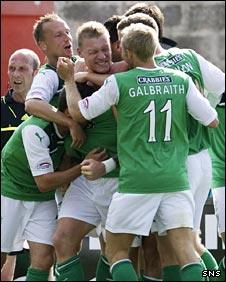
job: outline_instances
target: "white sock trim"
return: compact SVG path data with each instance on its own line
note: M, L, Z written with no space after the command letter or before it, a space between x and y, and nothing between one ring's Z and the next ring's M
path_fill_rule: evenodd
M142 276L147 279L154 281L163 281L163 279L161 279L149 276L143 274Z
M112 273L112 269L118 264L122 262L127 261L131 263L131 260L129 259L124 259L117 261L115 263L114 262L110 268L110 273Z
M110 266L110 264L101 254L101 259L103 263L109 266Z
M194 263L189 263L185 265L184 265L179 269L182 270L186 267L192 265L201 265L201 263L197 262L192 262Z
M62 264L64 265L58 266L56 267L58 271L62 271L60 270L62 269L73 263L74 263L79 260L80 260L80 258L76 256L73 260L67 263Z

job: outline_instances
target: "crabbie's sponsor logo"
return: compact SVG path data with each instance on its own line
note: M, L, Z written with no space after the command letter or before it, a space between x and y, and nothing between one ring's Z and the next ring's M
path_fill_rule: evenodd
M89 104L88 98L83 99L83 100L82 104L83 102L83 106L86 110L87 108L88 110Z
M49 168L51 165L51 163L49 162L41 162L43 163L39 163L37 166L37 168L41 170Z
M147 76L138 76L137 79L137 83L140 84L157 83L170 83L172 82L172 78L168 75L164 75L166 76L157 76L153 77Z

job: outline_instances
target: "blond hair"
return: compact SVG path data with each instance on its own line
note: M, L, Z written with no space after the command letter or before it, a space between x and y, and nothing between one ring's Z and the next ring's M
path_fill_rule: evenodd
M158 38L155 30L152 28L141 23L136 23L138 24L132 24L122 30L122 46L124 50L128 50L134 53L137 57L139 59L143 62L145 62L154 55L156 47L158 42Z
M108 31L104 25L99 22L95 21L90 21L83 24L78 28L77 33L77 37L78 47L80 48L82 47L82 43L84 38L97 38L103 35L106 35L110 43L110 36Z
M54 13L49 13L45 15L40 17L35 23L33 27L33 36L36 42L37 45L39 43L37 42L44 40L43 31L43 24L47 22L58 21L65 21L56 14Z

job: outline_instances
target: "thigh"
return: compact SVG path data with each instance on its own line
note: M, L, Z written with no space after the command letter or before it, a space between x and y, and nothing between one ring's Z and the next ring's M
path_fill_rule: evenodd
M128 194L120 193L116 192L113 196L112 201L109 208L106 225L106 229L113 233L121 233L141 235L147 236L149 234L152 223L162 197L163 193L147 194Z
M36 203L32 214L29 221L28 222L25 231L25 240L30 241L49 245L53 245L52 238L56 228L57 212L57 205L55 200L50 201L38 202Z
M78 220L83 221L89 224L96 226L101 222L101 217L98 211L92 198L94 193L88 185L86 180L84 180L84 177L80 177L72 182L69 187L64 196L59 212L58 219L67 218L72 218Z
M155 218L158 226L158 230L157 230L160 235L168 230L176 228L185 227L193 228L194 207L194 203L193 196L190 190L169 193L165 193L161 202Z
M54 235L54 237L58 237L61 241L65 241L69 244L73 244L73 246L76 242L80 242L89 232L95 228L95 226L80 220L72 218L62 217L64 218L59 219L57 225L56 231Z
M32 203L29 202L30 210L27 210L24 206L22 201L13 199L7 197L1 196L1 251L8 253L14 251L19 251L23 249L24 235L24 231L26 224L26 218L29 218L29 215L32 211Z

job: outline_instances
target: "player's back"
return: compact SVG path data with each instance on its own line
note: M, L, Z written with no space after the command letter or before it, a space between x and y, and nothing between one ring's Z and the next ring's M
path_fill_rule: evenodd
M160 66L179 70L189 75L198 88L200 92L204 93L204 83L200 66L197 56L196 52L190 49L182 49L175 47L176 48L171 48L155 56L155 60L156 64ZM189 115L188 116L189 141L190 142L189 149L189 154L199 153L200 151L209 147L209 138L208 129L204 127Z
M136 68L125 73L115 74L120 94L117 106L118 114L118 152L121 169L120 176L122 192L138 193L163 192L177 191L187 189L188 185L185 167L185 163L188 153L187 116L186 99L189 84L187 75L175 70L160 68L150 69Z

